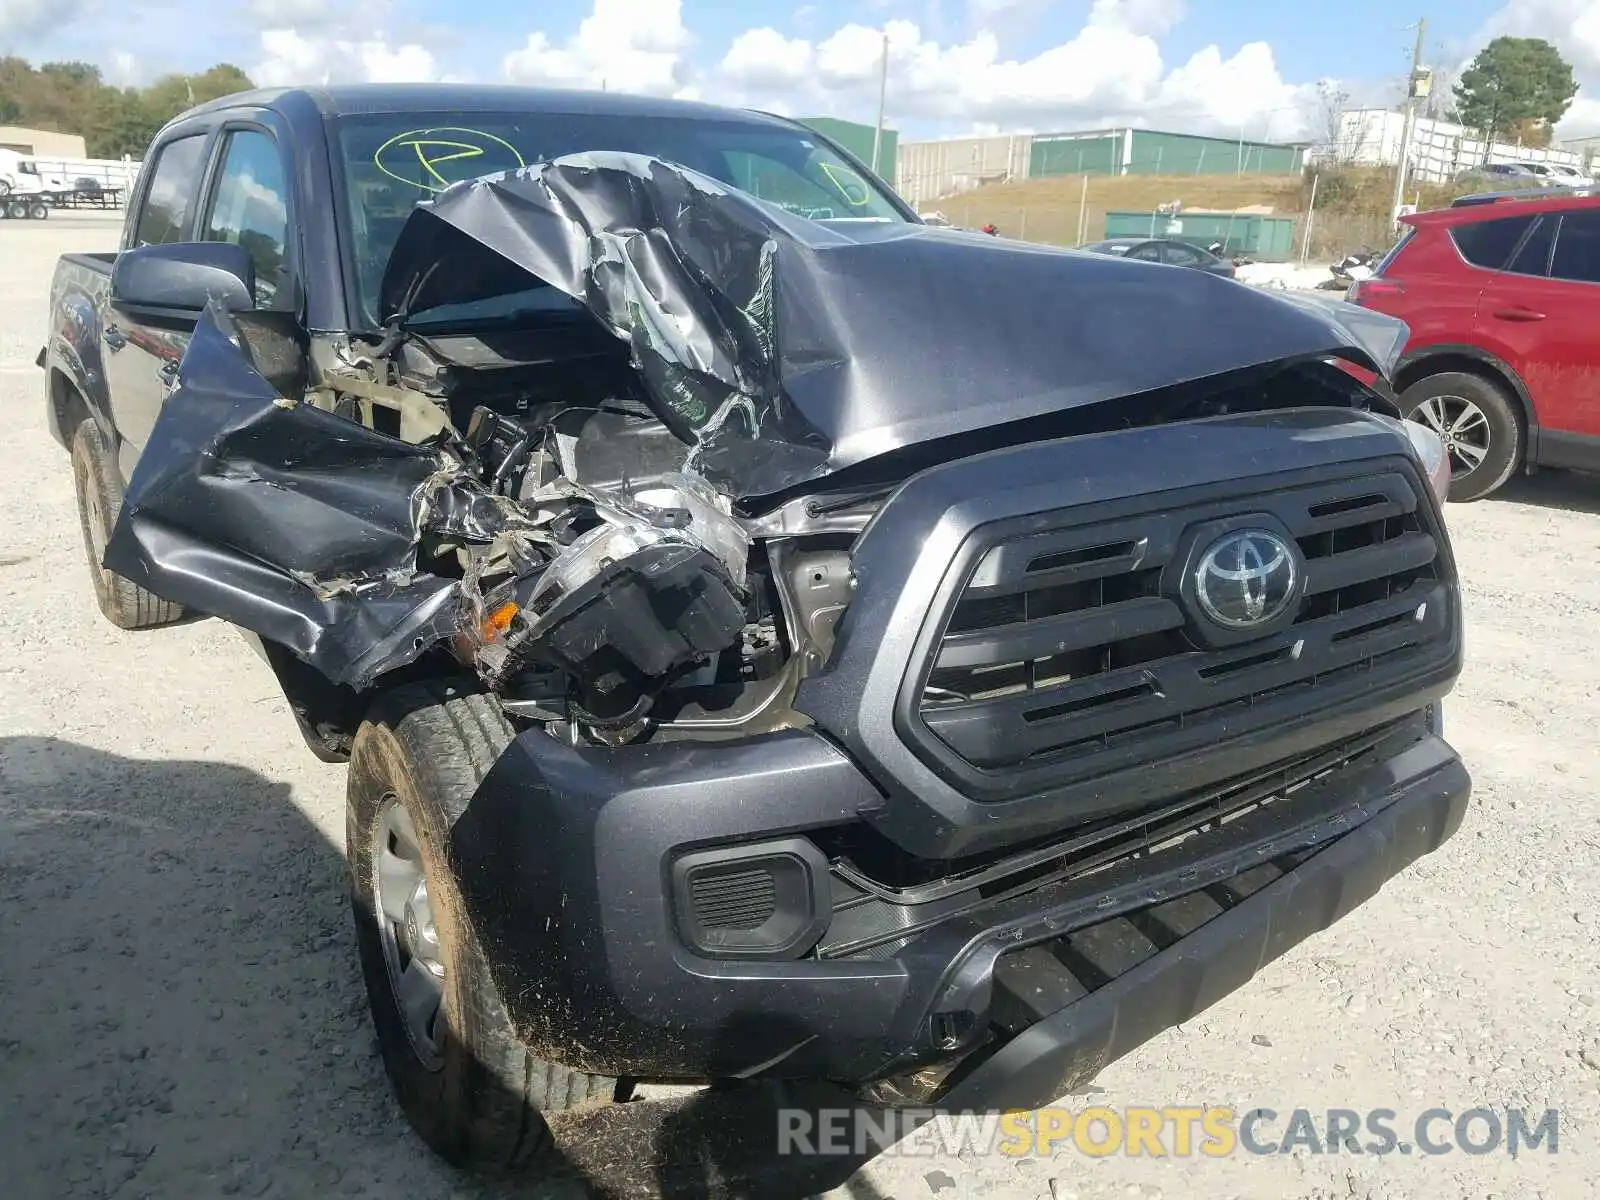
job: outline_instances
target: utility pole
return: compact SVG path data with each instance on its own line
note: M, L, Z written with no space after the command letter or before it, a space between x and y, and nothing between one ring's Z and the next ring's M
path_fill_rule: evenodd
M1404 114L1392 209L1392 219L1397 222L1399 211L1404 202L1404 193L1409 162L1410 148L1414 130L1416 101L1423 77L1422 60L1426 31L1426 17L1420 17L1417 23L1417 31L1410 71L1408 76Z
M886 92L889 52L889 38L886 31L882 37L882 46L880 70L880 92L871 166L874 173L879 172L885 115Z

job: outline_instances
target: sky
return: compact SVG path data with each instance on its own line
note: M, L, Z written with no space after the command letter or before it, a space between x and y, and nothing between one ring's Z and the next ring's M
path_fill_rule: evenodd
M199 71L219 61L234 62L263 84L446 79L596 87L755 106L792 115L832 115L869 122L876 117L881 37L890 37L887 122L908 137L1075 129L1127 123L1272 140L1316 139L1327 124L1319 94L1330 86L1363 103L1390 103L1400 95L1419 16L1426 16L1425 62L1449 74L1498 33L1549 38L1573 64L1582 89L1559 132L1570 137L1600 132L1600 0L1457 0L1411 14L1384 0L819 0L798 5L770 0L288 0L0 0L0 51L39 62L72 58L96 63L113 83L142 83L169 71Z

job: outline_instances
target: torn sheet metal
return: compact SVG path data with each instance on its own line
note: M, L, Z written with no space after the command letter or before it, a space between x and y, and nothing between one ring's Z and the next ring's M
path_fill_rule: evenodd
M572 676L594 719L637 723L666 677L736 641L742 629L748 537L729 513L729 500L692 475L667 473L632 489L593 489L560 477L515 499L492 490L460 441L412 445L278 393L257 369L232 317L213 309L200 322L129 486L103 560L107 568L188 609L220 617L289 649L335 683L361 688L443 642L498 687L533 663L557 667ZM576 513L594 526L581 534L556 531ZM485 625L490 600L513 615Z
M459 626L463 597L456 580L433 574L418 559L422 537L479 546L521 529L536 535L536 519L504 498L489 494L444 448L404 443L329 413L280 396L254 367L229 316L213 309L203 316L132 478L103 558L107 568L186 608L220 617L290 649L333 681L362 687L377 675L410 662Z
M542 281L577 299L628 346L658 415L695 448L689 465L733 497L775 494L890 450L1289 359L1339 354L1386 375L1404 342L1404 325L1360 310L1302 305L1219 277L909 223L809 222L680 166L643 156L598 151L456 185L410 216L388 264L380 304L390 319L523 291Z

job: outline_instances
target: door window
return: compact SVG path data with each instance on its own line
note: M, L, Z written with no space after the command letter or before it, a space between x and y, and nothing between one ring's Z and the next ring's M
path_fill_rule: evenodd
M275 142L266 134L252 130L237 130L227 134L227 146L203 238L243 246L254 264L257 305L263 308L282 307L287 301L285 254L288 234L287 185Z
M1480 221L1459 226L1451 230L1451 235L1459 251L1468 262L1479 267L1495 270L1502 269L1535 218L1527 216Z
M1125 257L1134 260L1155 262L1160 261L1160 247L1153 243L1148 243L1131 248L1126 252Z
M171 141L161 148L154 163L145 168L154 172L139 219L134 245L145 246L178 242L184 237L192 204L199 190L206 140L205 134L197 134Z
M1562 217L1551 266L1551 275L1557 278L1582 282L1600 282L1600 211L1567 212Z
M1505 269L1513 273L1536 276L1544 276L1547 270L1557 218L1547 215L1538 219Z
M1178 242L1169 242L1162 245L1162 260L1168 264L1189 267L1198 266L1201 262L1201 254L1193 248Z

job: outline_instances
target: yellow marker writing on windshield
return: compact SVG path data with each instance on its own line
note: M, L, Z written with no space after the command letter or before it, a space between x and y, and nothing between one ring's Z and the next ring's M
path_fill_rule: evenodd
M439 169L442 164L487 156L498 161L498 169L521 168L527 164L518 150L504 139L485 131L461 127L440 127L412 130L397 134L381 145L374 153L373 162L380 172L403 183L434 192L442 191L469 174L458 174L450 179ZM417 174L411 174L409 168L414 156ZM508 154L512 163L504 162ZM486 175L489 171L471 173Z
M867 205L871 198L870 191L857 172L845 165L824 162L818 164L820 170L825 174L838 190L841 196L847 203L858 207Z

